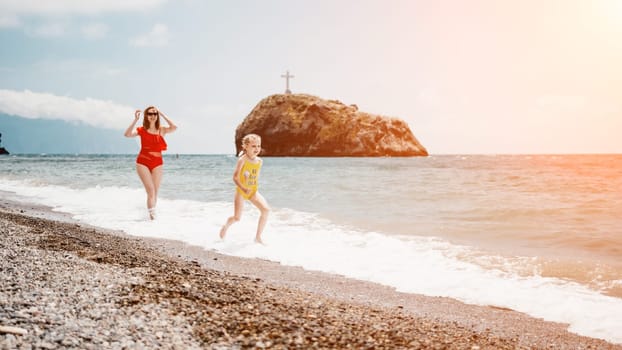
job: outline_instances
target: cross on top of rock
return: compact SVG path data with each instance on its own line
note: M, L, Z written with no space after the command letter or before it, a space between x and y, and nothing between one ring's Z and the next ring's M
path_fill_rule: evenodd
M289 71L287 71L285 72L287 73L280 76L286 79L286 87L285 94L291 94L291 91L289 87L289 79L295 77L292 75L290 75Z

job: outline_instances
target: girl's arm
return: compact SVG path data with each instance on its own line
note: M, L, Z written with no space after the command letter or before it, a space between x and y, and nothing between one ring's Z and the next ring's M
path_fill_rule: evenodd
M141 111L140 110L136 110L135 113L134 120L129 126L126 130L124 134L125 137L134 137L138 135L134 128L140 116Z
M163 118L168 124L168 127L161 127L161 134L163 135L165 134L174 132L177 128L177 126L161 111L159 111L160 114Z
M244 163L245 157L247 156L243 155L238 159L235 170L233 174L233 180L237 187L241 189L244 192L248 194L251 190L247 188L242 185L242 184L239 180L239 175Z

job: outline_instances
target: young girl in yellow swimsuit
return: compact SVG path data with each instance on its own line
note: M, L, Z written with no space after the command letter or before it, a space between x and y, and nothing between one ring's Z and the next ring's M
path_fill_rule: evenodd
M245 200L249 200L253 204L260 210L261 214L258 223L255 240L256 243L263 244L261 236L266 223L270 209L265 199L258 191L258 181L260 170L262 165L262 161L258 156L261 150L261 137L255 134L248 134L242 138L242 148L241 155L238 160L233 175L233 180L236 185L236 190L234 200L234 215L228 218L225 224L221 229L220 236L223 240L230 225L240 220Z

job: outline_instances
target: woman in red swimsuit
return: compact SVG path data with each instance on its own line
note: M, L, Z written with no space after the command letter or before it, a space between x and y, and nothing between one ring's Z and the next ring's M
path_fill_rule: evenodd
M147 193L147 205L149 216L151 220L155 219L155 208L157 200L157 195L162 177L162 166L163 162L161 152L167 149L167 145L163 137L165 134L174 132L177 128L172 121L154 106L149 106L144 110L143 126L133 129L140 116L141 111L136 109L135 113L134 120L123 134L127 137L133 137L140 136L141 140L141 149L136 160L136 170L144 186ZM168 127L160 127L160 115L168 123Z

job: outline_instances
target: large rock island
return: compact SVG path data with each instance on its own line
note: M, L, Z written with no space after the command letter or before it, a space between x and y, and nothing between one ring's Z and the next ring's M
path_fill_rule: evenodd
M235 137L236 155L241 149L241 138L248 133L256 133L262 137L262 156L316 156L321 157L358 156L428 156L427 151L417 140L406 123L402 119L385 117L358 111L356 105L345 105L339 101L322 99L318 97L305 94L277 94L262 99L237 128Z

